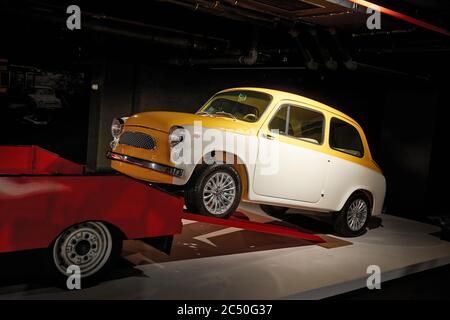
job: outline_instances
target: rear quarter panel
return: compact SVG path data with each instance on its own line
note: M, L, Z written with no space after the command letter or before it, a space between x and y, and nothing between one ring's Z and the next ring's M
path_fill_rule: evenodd
M359 164L336 157L330 157L330 168L326 183L324 199L322 201L322 206L331 211L338 211L342 209L348 199L355 191L362 190L367 191L371 194L373 199L372 208L372 214L377 215L381 214L386 190L386 182L384 177L381 173Z

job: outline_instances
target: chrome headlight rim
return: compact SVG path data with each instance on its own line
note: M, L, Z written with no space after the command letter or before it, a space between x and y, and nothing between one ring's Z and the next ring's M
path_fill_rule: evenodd
M185 131L184 127L180 126L173 126L169 131L169 135L168 137L169 143L172 148L184 141L185 135Z
M114 118L111 125L111 132L112 136L114 139L118 139L121 133L123 132L124 124L125 123L123 119L121 118Z

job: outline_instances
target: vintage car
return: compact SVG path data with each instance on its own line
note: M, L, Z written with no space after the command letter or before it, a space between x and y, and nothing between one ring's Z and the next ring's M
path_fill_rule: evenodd
M289 207L316 213L333 213L336 233L346 236L355 236L365 232L371 215L379 215L382 211L385 194L386 182L380 168L372 158L364 132L357 122L341 112L321 103L302 96L274 90L258 88L233 88L216 93L196 114L173 112L143 112L127 118L114 119L111 130L114 138L107 156L111 161L112 168L128 176L158 184L177 186L184 191L185 203L189 211L226 219L234 212L241 201L260 204L262 209L269 214L283 214Z
M50 87L44 86L35 86L32 92L28 94L28 99L29 97L30 102L35 108L40 109L61 109L62 107L61 100L56 97L54 89Z

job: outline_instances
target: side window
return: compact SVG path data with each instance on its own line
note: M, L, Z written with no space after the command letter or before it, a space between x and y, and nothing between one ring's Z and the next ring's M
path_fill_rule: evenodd
M291 135L294 137L308 142L317 144L321 144L323 140L324 116L319 112L304 108L295 106L290 106L289 119L289 127L293 129Z
M287 135L291 131L288 126L286 128L289 105L284 105L280 107L280 108L269 123L269 130L273 131L277 131L281 134Z
M283 105L278 111L269 124L269 130L279 130L279 133L286 135L312 143L317 144L321 144L323 140L324 116L318 112L304 108L290 105Z
M354 156L361 157L364 155L364 150L361 138L358 132L355 127L348 123L343 121L336 118L332 118L330 124L330 133L329 142L331 148Z

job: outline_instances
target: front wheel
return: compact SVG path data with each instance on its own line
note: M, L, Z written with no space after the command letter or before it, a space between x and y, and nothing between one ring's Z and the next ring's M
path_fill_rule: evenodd
M370 219L371 213L369 202L367 198L364 194L355 194L349 198L344 206L341 211L337 213L334 223L334 228L337 234L348 237L353 237L361 235L365 232Z
M188 208L194 208L198 213L213 217L221 218L225 219L229 217L234 213L240 202L241 194L241 181L238 173L235 168L229 165L221 164L217 164L204 167L189 185L185 193L185 201Z
M51 261L56 273L61 280L66 278L68 267L74 265L79 267L81 279L96 281L108 271L119 256L122 248L122 239L106 225L100 222L84 222L70 227L61 233L51 246Z

